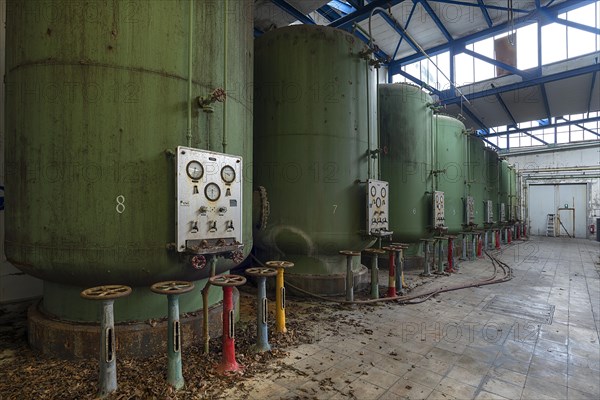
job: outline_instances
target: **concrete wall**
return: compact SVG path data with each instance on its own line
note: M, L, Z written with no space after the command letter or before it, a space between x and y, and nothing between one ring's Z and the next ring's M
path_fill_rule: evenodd
M4 210L0 211L0 304L4 303L13 302L40 296L42 292L42 284L40 280L31 277L19 271L6 261L4 250ZM4 119L5 89L4 78L0 83L0 118L0 186L4 186L4 140L5 130ZM0 0L0 20L2 25L0 27L0 77L4 77L5 73L5 39L6 5L5 1ZM4 191L0 189L0 197L4 197Z
M551 148L522 150L516 150L505 155L510 163L515 165L522 175L523 200L526 206L535 207L535 204L527 204L529 188L533 184L558 185L569 184L587 184L587 190L586 225L595 224L596 218L600 218L600 141L588 143L574 144ZM588 228L588 237L592 238L596 235L591 235ZM525 210L526 220L528 215Z

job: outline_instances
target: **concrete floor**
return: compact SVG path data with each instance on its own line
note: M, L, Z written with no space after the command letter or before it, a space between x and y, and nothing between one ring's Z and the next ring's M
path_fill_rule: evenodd
M334 320L325 326L315 326L317 341L293 349L280 367L245 382L249 392L234 388L223 394L225 398L304 398L333 399L353 397L360 399L599 399L600 395L600 344L598 335L600 323L600 243L582 239L534 237L530 241L504 247L498 257L514 268L514 279L509 282L445 293L421 304L405 306L390 303L367 307L363 306L337 311ZM430 284L454 285L489 276L493 268L487 259L463 263L459 273L436 280ZM419 281L416 273L407 275L407 281Z

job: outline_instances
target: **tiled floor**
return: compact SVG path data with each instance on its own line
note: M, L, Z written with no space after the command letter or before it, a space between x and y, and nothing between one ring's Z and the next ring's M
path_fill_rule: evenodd
M504 283L444 293L424 303L406 306L388 303L374 306L357 306L337 312L335 321L325 327L315 326L318 340L292 350L282 366L267 374L253 377L245 385L251 392L242 392L234 388L225 398L303 398L332 399L352 397L362 399L600 399L600 344L598 335L600 320L600 243L588 240L537 237L526 242L504 247L498 257L514 268L514 280ZM437 279L428 286L458 284L489 276L493 268L488 260L463 263L460 272L450 277ZM547 305L555 306L551 325L519 317L515 312L524 311L528 314ZM519 301L522 308L506 313L500 308L483 309L496 295L507 296Z

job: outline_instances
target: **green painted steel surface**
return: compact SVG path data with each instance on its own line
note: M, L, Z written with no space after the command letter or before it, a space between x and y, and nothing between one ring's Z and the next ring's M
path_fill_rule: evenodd
M432 129L433 119L432 110L427 106L432 102L432 98L416 86L405 84L381 84L379 88L380 126L380 139L382 148L387 148L387 154L383 154L381 158L382 179L390 183L390 228L394 233L394 241L413 242L429 236L432 225L432 202L433 180L431 176L433 155L433 134Z
M464 132L465 128L464 124L456 118L443 115L434 115L434 122L436 158L436 170L440 171L435 178L437 190L444 192L445 214L445 223L450 234L456 234L462 231L465 220L464 212L465 208L464 202L465 194L465 175L466 145L467 137Z
M48 281L79 287L114 283L142 286L166 279L198 280L206 276L208 268L198 272L166 250L166 245L175 241L175 163L164 151L187 143L188 58L190 2L153 0L73 2L58 5L51 2L10 0L7 4L6 113L6 253L9 260L24 271ZM226 103L214 105L214 113L208 115L194 107L191 146L222 152L223 132L227 135L227 153L242 155L246 166L252 166L252 100L244 91L252 78L252 1L194 2L193 25L193 96L206 96L216 88L228 88ZM251 249L251 186L245 185L244 239L246 253ZM223 268L234 265L228 261L220 261Z
M509 166L509 180L510 178L509 187L509 191L510 211L508 219L513 222L517 220L517 206L518 202L517 193L517 174L516 170L514 166Z
M468 172L468 194L474 198L474 210L475 208L474 222L478 228L482 228L485 221L485 202L488 198L486 191L487 180L486 176L485 146L483 141L473 136L469 136L468 142L469 150L468 163L469 167Z
M496 152L492 149L486 148L485 153L485 159L487 174L487 184L486 182L487 200L493 201L493 222L499 222L499 190L500 192L499 183L499 165L500 161Z
M365 201L365 185L356 183L368 179L367 148L377 149L376 79L375 72L360 55L363 45L349 33L331 28L305 25L287 27L268 32L255 41L255 112L254 119L255 145L254 186L263 185L267 190L271 209L268 228L255 234L256 247L263 258L292 260L296 265L289 273L327 275L345 273L345 257L338 254L339 249L362 250L373 242L359 232L366 230ZM371 177L378 178L377 159L371 159Z

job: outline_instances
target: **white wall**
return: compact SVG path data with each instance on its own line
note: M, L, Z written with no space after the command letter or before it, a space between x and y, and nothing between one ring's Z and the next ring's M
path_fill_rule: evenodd
M4 211L0 211L0 303L12 302L40 296L42 292L42 284L40 280L31 277L18 270L6 261L4 250ZM4 78L0 83L0 120L0 186L4 186L4 136L5 130L4 119L5 89ZM2 25L0 27L0 77L4 77L5 71L5 41L6 1L0 0L0 21ZM0 190L0 196L4 197L4 192Z
M530 196L530 186L536 184L552 185L579 184L587 185L586 189L587 193L585 203L585 211L586 225L595 224L596 218L600 218L600 142L574 144L551 148L522 150L516 150L505 155L509 162L516 165L517 169L523 174L523 200L526 201ZM539 207L540 202L536 203L526 204L533 214L534 208ZM566 197L556 201L561 201L561 206L573 200L565 201ZM567 197L573 197L573 193L567 196L567 187L565 186L563 191ZM586 230L588 237L595 237ZM531 216L525 213L526 217Z

